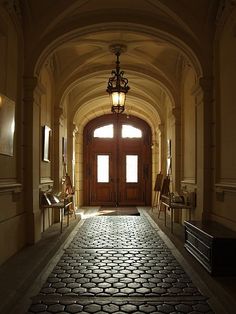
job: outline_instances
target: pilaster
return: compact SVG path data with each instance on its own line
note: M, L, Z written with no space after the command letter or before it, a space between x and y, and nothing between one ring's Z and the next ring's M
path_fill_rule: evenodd
M172 136L173 136L172 140L173 142L171 146L172 151L172 167L173 175L172 180L173 180L172 184L175 191L180 191L181 171L181 109L178 107L176 107L172 109L173 122L172 129Z
M82 154L80 147L83 147L83 145L79 145L82 139L82 135L79 131L79 127L75 127L73 132L74 136L74 157L73 155L74 161L74 176L75 196L75 202L76 206L80 205L82 204L83 196L83 170L83 158L81 158Z
M74 136L77 131L75 132L76 127L73 123L73 121L70 122L71 117L70 116L67 122L67 149L68 155L67 162L68 172L71 177L73 177L73 158L74 140Z
M212 181L211 162L211 154L212 132L212 117L213 95L213 89L212 91L213 82L212 77L203 77L199 79L199 84L194 91L196 107L196 126L197 134L196 138L197 142L197 185L197 206L202 212L202 219L207 221L211 208L211 185Z
M37 77L25 77L24 80L24 151L24 172L25 200L25 206L28 218L28 230L27 241L32 244L38 241L41 237L41 212L39 208L39 190L40 166L39 162L40 150L39 144L40 140L40 120L39 101L40 99L37 94Z
M158 125L158 129L157 134L158 132L159 151L159 168L162 173L166 173L166 166L163 165L166 165L165 154L165 147L164 143L165 139L164 132L165 134L165 125L163 123Z
M54 107L54 113L53 117L54 121L53 126L53 145L54 143L53 150L53 154L54 158L53 163L53 173L54 187L55 191L61 191L62 186L61 185L62 176L63 172L62 163L62 143L61 128L63 125L63 109L60 107Z

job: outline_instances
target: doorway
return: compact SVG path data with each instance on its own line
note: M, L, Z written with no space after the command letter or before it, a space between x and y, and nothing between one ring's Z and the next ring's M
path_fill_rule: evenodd
M89 122L84 129L83 142L84 140L84 204L90 206L135 206L140 205L147 206L151 204L151 132L150 128L146 122L136 117L131 116L110 114L99 117Z

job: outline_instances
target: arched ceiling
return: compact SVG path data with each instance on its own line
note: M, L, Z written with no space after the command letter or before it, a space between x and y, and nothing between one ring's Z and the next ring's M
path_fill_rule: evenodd
M56 97L55 101L62 106L69 103L67 114L70 121L78 125L98 115L110 112L109 96L106 92L107 82L111 72L115 67L115 57L110 50L110 44L124 44L128 49L120 57L121 67L129 81L130 90L127 96L126 108L128 113L141 117L150 123L153 127L164 120L167 104L175 106L179 101L180 77L183 63L190 63L199 76L202 68L196 64L201 63L202 51L207 51L206 46L202 50L203 36L207 43L210 33L202 33L203 26L210 23L215 12L214 7L215 0L205 0L191 1L191 6L189 0L170 1L162 0L137 0L113 2L105 0L72 0L68 1L60 0L26 0L23 5L25 29L29 40L26 49L32 61L41 49L41 55L37 57L38 69L49 58L53 69L53 78L55 83Z
M116 57L110 50L111 44L121 44L127 47L126 51L120 56L121 67L129 81L130 91L128 92L126 104L126 111L144 118L150 122L153 118L160 123L165 114L165 106L166 98L171 99L173 106L178 95L176 87L178 86L181 64L185 58L182 52L175 47L165 42L151 36L129 31L125 32L108 30L106 31L96 32L81 36L77 42L67 43L56 50L53 55L56 72L56 84L63 93L69 97L70 111L73 115L75 124L81 123L80 117L90 116L92 113L97 115L110 112L110 101L106 90L108 79L111 75L111 70L115 68ZM81 108L83 108L83 114L81 114Z
M115 56L110 50L110 45L116 43L125 45L128 49L120 56L121 67L129 81L130 90L127 96L126 107L128 111L136 112L134 111L147 111L148 105L157 111L157 115L160 119L164 114L165 97L171 97L175 96L175 88L178 77L178 68L183 56L179 50L163 42L157 41L147 36L130 32L125 33L118 31L114 32L108 31L102 31L104 32L91 34L79 38L79 42L75 43L67 44L56 51L54 55L56 65L59 89L64 91L63 87L67 87L67 92L70 96L71 110L75 114L77 110L86 104L88 111L98 112L100 108L110 113L110 106L109 97L106 91L107 83L108 79L111 74L111 70L115 68ZM77 113L76 117L81 115Z

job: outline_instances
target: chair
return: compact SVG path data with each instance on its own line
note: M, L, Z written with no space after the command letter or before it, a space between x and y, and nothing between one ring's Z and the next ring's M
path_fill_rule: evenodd
M169 176L166 176L163 180L161 188L159 200L158 213L158 218L160 218L160 215L161 211L165 211L165 207L163 210L162 200L163 195L164 196L168 197L168 196L170 192L169 185L170 187L170 180Z
M159 207L160 201L160 194L163 182L163 174L159 173L156 178L154 189L154 198L152 208L153 210L155 207Z

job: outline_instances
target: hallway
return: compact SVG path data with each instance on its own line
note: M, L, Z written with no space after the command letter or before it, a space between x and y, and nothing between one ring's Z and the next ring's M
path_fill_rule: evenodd
M39 293L34 298L28 313L132 313L213 313L207 302L207 297L203 296L179 263L173 255L171 251L160 236L160 228L141 210L141 216L95 216L82 221L70 244L64 248L64 253L56 265L52 265L52 271Z

